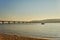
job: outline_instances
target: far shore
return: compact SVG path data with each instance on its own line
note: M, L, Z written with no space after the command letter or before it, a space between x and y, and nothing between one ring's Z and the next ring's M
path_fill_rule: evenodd
M36 38L23 36L11 35L0 33L0 40L50 40L50 38Z

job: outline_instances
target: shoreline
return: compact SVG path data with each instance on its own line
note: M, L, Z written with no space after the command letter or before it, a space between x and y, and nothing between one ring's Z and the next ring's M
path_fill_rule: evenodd
M32 37L22 36L13 35L3 34L5 33L0 33L0 40L52 40L49 38L36 38Z

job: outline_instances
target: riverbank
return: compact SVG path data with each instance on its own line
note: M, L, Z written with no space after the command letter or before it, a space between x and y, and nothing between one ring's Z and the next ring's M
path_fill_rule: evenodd
M20 36L14 35L2 34L0 32L0 40L51 40L48 38L39 38L27 37Z

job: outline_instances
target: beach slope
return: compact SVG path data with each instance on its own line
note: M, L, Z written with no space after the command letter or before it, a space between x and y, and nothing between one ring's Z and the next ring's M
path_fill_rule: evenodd
M20 36L12 35L4 34L0 34L0 40L51 40L47 38L36 38L30 37Z

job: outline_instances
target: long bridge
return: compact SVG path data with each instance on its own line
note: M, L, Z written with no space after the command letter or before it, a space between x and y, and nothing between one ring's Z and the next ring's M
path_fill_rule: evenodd
M41 23L42 25L46 23L41 22L37 22L25 21L0 21L0 24L16 24L27 23Z
M0 24L11 24L22 23L31 23L27 21L0 21Z

